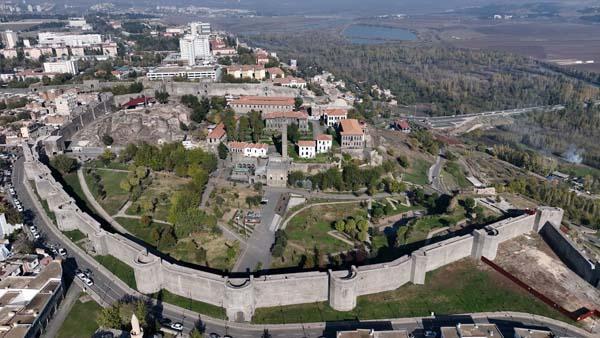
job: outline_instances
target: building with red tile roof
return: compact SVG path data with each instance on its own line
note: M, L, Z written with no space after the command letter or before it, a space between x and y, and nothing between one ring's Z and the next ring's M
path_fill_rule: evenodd
M276 112L271 112L263 114L263 118L265 121L265 125L266 129L275 130L281 130L292 124L297 124L300 131L309 131L308 120L308 114L304 112L298 111L278 111Z
M346 119L340 121L341 148L350 149L364 149L364 132L358 121L355 119Z
M226 141L227 135L223 123L219 123L207 136L207 143L210 145L214 146Z
M295 101L293 97L257 96L243 96L230 102L230 106L237 114L247 113L253 110L262 112L289 111L293 111Z

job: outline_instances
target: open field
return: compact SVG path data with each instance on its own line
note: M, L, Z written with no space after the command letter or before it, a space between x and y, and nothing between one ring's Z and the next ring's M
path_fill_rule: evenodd
M154 219L167 221L170 205L170 200L169 198L173 192L181 189L186 184L191 181L187 178L183 178L172 174L161 172L152 172L152 183L146 188L144 190L138 201L134 202L125 212L129 215L138 215L147 214L141 211L136 213L137 204L145 200L151 200L156 198L158 202L153 213L149 213Z
M288 237L288 244L286 249L282 258L273 258L272 268L282 267L297 266L300 261L303 254L309 255L313 255L315 247L321 255L345 252L353 248L353 246L328 234L333 229L333 223L338 220L343 220L349 217L354 217L359 216L366 217L366 210L362 209L358 203L355 204L323 205L312 207L301 212L292 218L289 222L285 230Z
M203 265L222 270L228 270L232 267L239 252L239 245L235 242L225 240L223 236L208 232L193 233L189 237L180 239L173 245L164 245L159 240L158 244L151 236L155 228L160 234L168 226L160 223L152 222L149 226L145 226L137 219L118 217L115 220L138 238L150 245L156 247L162 252L168 254L178 260ZM199 248L206 250L206 257L199 256L198 253Z
M325 302L321 303L307 304L257 309L253 318L253 323L290 323L347 320L358 320L426 316L433 312L439 315L462 313L511 310L537 314L569 322L570 320L526 292L501 275L481 263L469 259L465 259L434 271L427 273L425 285L404 285L397 290L358 297L357 306L353 311L341 312L331 309Z
M91 299L84 302L81 299L76 301L58 332L57 338L74 338L91 337L98 328L96 321L96 316L100 313L101 307Z
M107 213L112 215L116 214L129 198L129 193L120 188L120 182L127 177L127 173L122 171L117 171L97 169L98 170L92 170L101 177L101 182L107 195L103 198L100 198L96 184L90 173L84 170L84 176L87 184L94 197Z
M193 311L213 317L213 318L224 319L226 318L224 308L205 303L198 301L193 300L189 298L183 297L173 294L168 291L163 289L157 293L150 295L151 297L163 302L171 304Z

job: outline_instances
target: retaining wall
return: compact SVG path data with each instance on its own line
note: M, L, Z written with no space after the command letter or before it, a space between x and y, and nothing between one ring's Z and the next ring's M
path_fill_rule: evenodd
M542 237L549 245L552 249L567 266L578 275L591 284L596 287L600 287L600 263L593 261L577 248L573 242L560 230L560 223L554 225L548 221L541 229L540 234Z
M98 254L111 254L133 268L138 290L143 293L152 293L165 289L174 294L215 305L224 307L230 320L245 321L250 320L256 308L326 301L336 310L347 311L355 307L358 296L393 290L408 282L424 284L425 273L469 256L478 259L483 256L493 260L499 243L538 228L540 222L561 222L562 210L556 208L540 207L536 213L503 220L467 235L451 238L422 248L408 255L387 263L362 266L348 271L309 272L241 278L234 278L192 269L165 261L147 251L147 249L119 234L113 234L101 229L99 224L73 205L73 200L69 198L59 203L49 203L50 210L61 214L61 224L74 225L88 237ZM48 168L39 162L35 153L25 146L26 176L35 180L36 186L41 189L40 196L47 201L55 195L60 195L65 199L63 189L51 176ZM61 212L68 206L70 212Z

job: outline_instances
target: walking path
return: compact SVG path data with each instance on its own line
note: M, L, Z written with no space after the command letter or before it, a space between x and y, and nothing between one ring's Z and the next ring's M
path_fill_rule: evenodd
M85 196L88 201L93 207L99 215L101 217L108 222L109 222L112 227L118 231L124 234L132 234L128 231L108 214L97 201L89 189L84 176L83 171L80 167L77 171L77 173L80 185Z
M301 212L308 209L312 207L324 205L346 204L354 204L359 202L355 200L350 201L328 202L317 203L313 204L309 204L297 210L288 216L283 223L280 228L285 229L290 220Z
M71 309L79 297L82 291L75 283L72 283L52 319L49 323L44 333L41 337L44 338L52 338L57 337L59 331L70 312Z

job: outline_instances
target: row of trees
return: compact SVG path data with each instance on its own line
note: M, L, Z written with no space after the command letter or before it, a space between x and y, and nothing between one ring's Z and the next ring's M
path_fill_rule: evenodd
M351 217L345 220L339 220L335 222L334 227L338 232L344 233L362 242L366 242L368 239L369 222L363 218L357 218Z
M337 35L324 32L315 32L311 34L294 35L284 34L266 34L247 37L256 44L276 51L284 58L293 57L298 59L302 71L309 76L325 69L339 76L360 93L368 94L372 85L390 89L401 104L425 103L430 105L428 110L435 115L450 115L531 106L583 101L598 96L598 90L584 83L550 71L542 64L528 58L499 51L461 49L442 46L419 46L411 47L395 44L365 45L351 45Z

